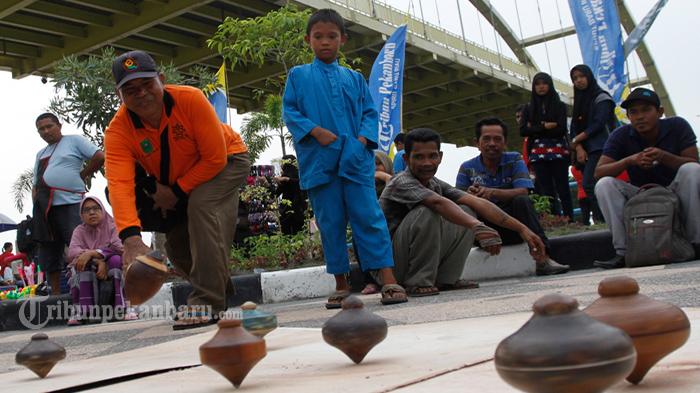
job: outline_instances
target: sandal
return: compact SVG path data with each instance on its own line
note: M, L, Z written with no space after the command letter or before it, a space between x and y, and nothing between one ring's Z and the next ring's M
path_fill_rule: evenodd
M217 323L217 318L215 318L206 311L197 311L199 310L185 309L187 310L178 312L175 317L175 322L173 326L173 330L183 330L197 328L206 326Z
M379 293L380 290L379 287L375 284L370 283L365 286L365 287L361 292L361 294L366 295Z
M329 297L325 305L326 309L338 309L342 308L341 303L346 298L351 294L350 290L338 290L329 296Z
M394 304L403 303L407 302L407 298L405 289L401 286L397 284L387 284L382 287L381 292L381 305L389 305Z
M434 286L416 286L408 288L408 296L415 297L422 297L429 296L438 295L440 292L438 288Z
M463 279L460 279L452 284L440 284L436 287L441 291L457 290L466 289L472 289L479 288L479 283L475 281Z

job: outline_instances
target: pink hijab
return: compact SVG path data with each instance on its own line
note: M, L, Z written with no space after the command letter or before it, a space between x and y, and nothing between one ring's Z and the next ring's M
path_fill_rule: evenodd
M123 248L121 240L119 239L117 230L112 216L106 212L103 204L97 197L91 196L86 196L80 204L80 211L82 212L83 206L88 199L92 200L102 208L103 218L101 222L95 227L82 223L75 228L72 236L68 252L68 261L72 261L86 251L95 249L108 250L118 254L122 254Z

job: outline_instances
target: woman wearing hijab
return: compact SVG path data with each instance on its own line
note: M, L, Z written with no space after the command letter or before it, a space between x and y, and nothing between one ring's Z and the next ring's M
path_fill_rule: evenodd
M541 189L542 194L551 198L552 213L559 214L554 203L558 197L561 203L564 215L568 216L570 221L573 221L573 209L568 180L570 159L567 138L566 106L560 99L550 75L541 72L534 75L530 102L523 111L520 123L520 135L528 138L528 156Z
M575 150L575 166L583 172L583 188L589 201L594 220L598 222L605 222L598 206L594 191L595 185L594 171L603 150L604 145L611 131L615 128L617 123L614 112L615 105L611 95L602 89L598 84L589 66L582 64L572 68L570 75L574 88L574 103L570 133L572 145Z
M292 204L280 204L280 221L282 233L288 235L292 235L297 233L303 229L304 223L304 217L307 207L306 196L305 192L300 189L299 180L299 174L295 155L285 155L282 159L282 171L281 176L274 178L278 185L277 194L281 194L283 199L288 201Z
M80 215L82 223L76 227L73 233L67 255L69 260L70 276L69 280L74 305L78 305L76 312L68 321L69 325L80 325L91 305L95 307L99 288L98 283L112 277L114 288L114 307L125 307L125 302L122 287L122 258L123 246L118 234L113 218L105 210L100 200L96 197L88 196L83 199L80 205ZM128 312L125 319L129 320L137 318L134 312Z

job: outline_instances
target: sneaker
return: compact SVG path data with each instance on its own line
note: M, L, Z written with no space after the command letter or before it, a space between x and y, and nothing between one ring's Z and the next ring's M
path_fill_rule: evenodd
M548 257L545 261L536 265L536 276L551 275L562 274L567 272L571 269L569 265L563 265L558 263L552 259Z
M607 269L613 269L626 267L625 266L624 256L620 255L616 255L616 256L609 260L605 261L600 261L598 260L594 261L593 265L600 268Z

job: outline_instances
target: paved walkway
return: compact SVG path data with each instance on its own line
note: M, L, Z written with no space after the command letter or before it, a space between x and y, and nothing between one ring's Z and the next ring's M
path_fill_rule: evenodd
M532 303L544 294L558 292L576 297L583 308L596 298L597 283L605 277L622 274L630 275L639 281L643 293L687 308L700 307L700 292L697 287L700 277L700 260L681 264L609 271L591 270L544 278L533 277L482 283L481 289L444 292L438 296L410 300L407 304L387 307L379 305L379 295L362 296L367 308L386 318L391 326L390 337L399 331L410 337L422 332L422 337L429 337L448 326L482 330L492 326L493 335L483 342L473 343L487 346L473 361L477 362L485 360L498 342L519 327L529 316ZM44 329L48 336L67 348L68 358L55 369L57 381L63 367L74 375L92 374L78 371L78 367L88 367L89 362L78 362L84 359L123 359L128 367L147 368L149 362L141 362L140 357L145 353L156 357L152 365L164 364L174 361L177 367L189 362L188 366L198 365L197 347L216 329L211 327L179 332L172 331L168 321L154 320ZM266 310L276 313L282 327L318 328L336 312L323 309L324 298L311 300L260 306ZM293 337L299 347L294 353L299 354L301 350L310 350L310 355L326 348L317 330L281 329L267 341L270 348L275 340L282 346L288 346ZM14 355L29 339L33 331L0 333L0 372L5 373L20 369L14 362ZM22 370L17 373L4 374L0 377L4 380L22 375L20 389L25 385L34 385L31 375ZM188 343L182 356L174 356L167 347L172 340L180 340L171 344L183 350L183 343ZM450 356L463 356L467 351L449 351ZM383 386L393 389L399 386L389 380ZM338 367L348 367L340 356ZM446 367L458 367L456 363L442 365ZM484 376L493 367L480 371ZM693 367L697 368L697 359L693 359ZM504 326L497 321L509 321Z

